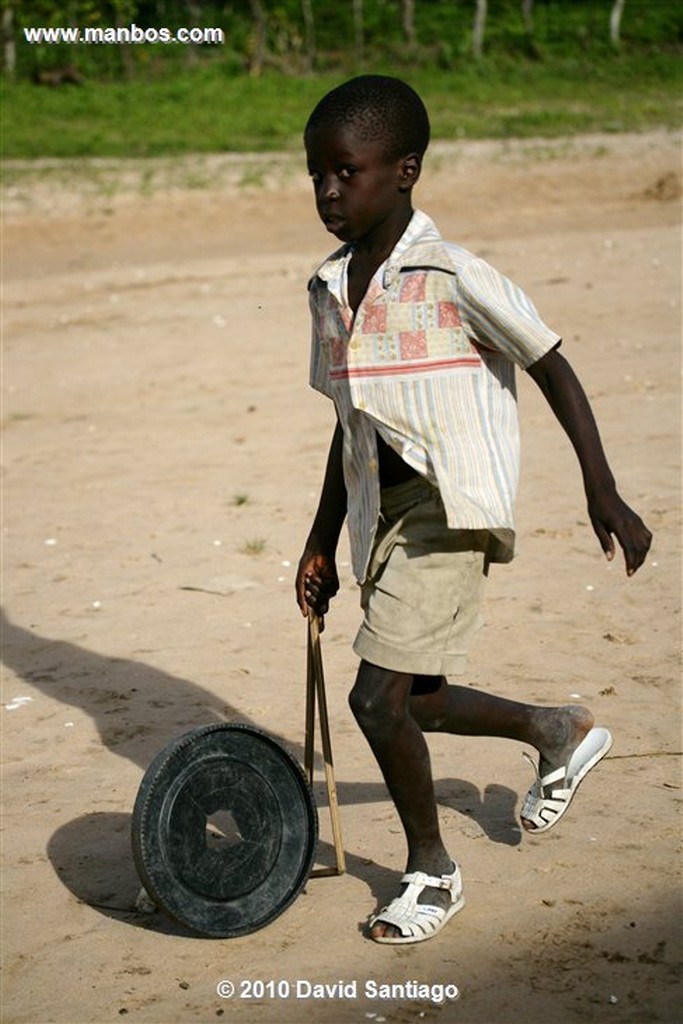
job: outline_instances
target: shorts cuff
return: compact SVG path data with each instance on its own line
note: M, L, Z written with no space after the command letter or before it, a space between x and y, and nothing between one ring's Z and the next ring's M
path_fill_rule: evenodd
M353 645L354 652L364 660L387 670L423 675L461 675L465 672L468 658L466 653L449 653L400 650L379 640L361 626Z

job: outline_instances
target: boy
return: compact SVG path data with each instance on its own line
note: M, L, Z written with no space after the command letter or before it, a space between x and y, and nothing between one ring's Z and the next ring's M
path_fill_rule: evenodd
M303 138L319 216L329 231L344 243L319 269L309 284L313 327L311 385L334 400L337 416L319 506L297 571L296 590L301 613L324 616L338 587L335 553L344 519L348 519L353 568L359 582L364 619L353 648L362 658L349 705L376 756L405 831L409 856L400 894L369 922L373 940L393 944L421 941L435 935L463 904L461 876L441 840L425 732L507 737L532 745L539 753L538 776L522 807L523 827L540 833L551 828L566 811L581 780L612 746L608 730L593 727L593 715L584 707L541 708L446 683L445 676L463 671L469 637L476 627L483 581L490 563L510 561L514 544L512 508L518 473L518 435L513 364L527 371L538 384L575 448L583 474L591 522L608 559L615 557L614 535L622 547L629 576L644 562L652 538L647 528L618 495L585 393L558 349L560 338L541 321L529 299L507 279L467 251L443 241L428 216L413 210L411 195L429 139L429 120L422 101L408 85L391 77L368 75L353 79L324 96L309 118Z

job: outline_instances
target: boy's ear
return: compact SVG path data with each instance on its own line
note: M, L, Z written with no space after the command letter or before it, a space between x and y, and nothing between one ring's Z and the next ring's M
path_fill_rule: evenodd
M416 152L405 157L400 161L399 170L399 190L402 192L409 192L418 180L421 172L421 157Z

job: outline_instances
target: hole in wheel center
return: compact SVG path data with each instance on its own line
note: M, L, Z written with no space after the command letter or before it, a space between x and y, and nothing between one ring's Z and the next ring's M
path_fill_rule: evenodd
M219 851L228 851L244 842L232 812L228 810L219 809L206 817L205 828L205 837L207 846L210 850Z

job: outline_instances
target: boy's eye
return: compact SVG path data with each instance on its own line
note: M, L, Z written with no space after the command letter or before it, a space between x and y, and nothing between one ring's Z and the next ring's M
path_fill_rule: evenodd
M339 170L338 175L341 180L347 180L353 176L356 172L356 168L352 166L344 166Z
M314 185L320 184L321 176L319 173L315 171L309 170L309 175Z

